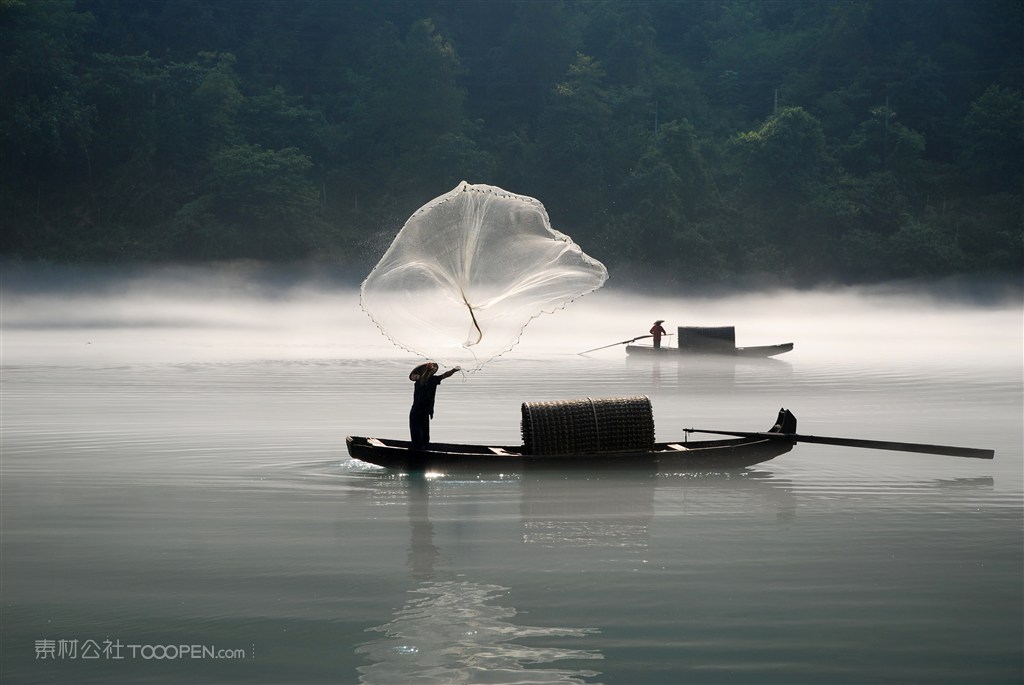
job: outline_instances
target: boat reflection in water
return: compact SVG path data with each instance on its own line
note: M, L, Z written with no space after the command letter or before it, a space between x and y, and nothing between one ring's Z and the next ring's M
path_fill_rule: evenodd
M449 572L435 573L435 564L444 557L433 541L433 527L428 514L428 481L412 476L408 479L409 519L412 533L408 561L410 572L421 583L409 592L409 598L388 623L368 629L382 636L357 647L356 652L364 655L374 663L359 667L361 683L393 684L478 682L497 683L584 683L600 674L595 671L535 667L563 660L601 660L604 656L596 651L521 645L514 642L522 638L583 637L598 631L584 628L526 626L511 622L517 614L517 609L500 604L511 588L493 584L474 582Z
M405 564L415 584L389 622L366 629L378 636L355 649L371 663L358 668L362 684L479 682L498 683L591 683L602 674L599 670L554 668L554 662L605 659L600 650L543 646L538 643L593 637L601 632L594 628L524 625L516 620L519 612L508 604L512 588L498 584L472 581L437 543L430 511L431 496L436 506L450 507L446 492L459 487L460 481L433 480L422 476L384 476L373 494L382 507L406 502L411 535ZM792 522L796 507L789 483L758 472L690 477L653 471L606 474L524 474L507 484L518 491L518 542L534 549L550 549L562 559L568 550L614 551L611 559L643 558L650 550L656 507L666 518L729 518L730 513L773 512L782 526Z
M654 497L656 481L653 470L649 472L620 472L604 479L571 473L565 474L563 478L523 477L522 482L523 495L520 508L523 543L555 548L586 547L616 548L620 550L644 550L649 546L650 524L654 516Z
M796 517L797 505L790 481L774 477L770 473L748 470L732 473L674 473L652 469L648 472L616 472L603 478L596 474L566 473L561 479L524 476L521 481L523 493L521 508L522 543L560 549L594 547L630 552L643 552L651 546L652 529L656 508L660 517L698 519L705 516L716 517L753 514L762 521L773 515L778 525L789 525Z
M665 358L633 355L627 355L624 360L625 367L641 382L647 381L651 389L684 387L691 389L707 387L719 390L790 382L793 376L793 367L788 361L772 358L709 356L704 357L678 355Z

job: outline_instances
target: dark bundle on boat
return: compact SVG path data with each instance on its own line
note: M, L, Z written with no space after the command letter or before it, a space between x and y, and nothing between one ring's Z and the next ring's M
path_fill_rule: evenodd
M677 328L679 350L694 353L734 354L736 350L735 339L735 326L709 327L681 326Z
M536 455L625 452L651 450L655 443L653 413L649 398L645 396L598 398L543 402L523 402L522 407L522 434L525 453Z

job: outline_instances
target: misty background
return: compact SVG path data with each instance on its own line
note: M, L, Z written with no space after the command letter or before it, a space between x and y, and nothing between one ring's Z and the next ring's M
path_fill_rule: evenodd
M0 3L0 245L9 263L188 264L244 259L334 268L356 279L366 274L411 212L466 179L541 199L557 227L608 266L614 283L655 291L871 284L900 279L1005 278L1018 285L1022 266L1022 4L1014 0L905 2L737 1L708 2L504 1L360 1L41 0Z
M115 366L126 364L198 363L265 360L401 360L411 364L418 356L390 342L360 307L359 283L334 271L238 262L217 264L114 267L78 266L7 266L0 301L3 320L3 363L8 366L57 364ZM654 318L663 318L670 334L679 326L735 326L738 347L795 342L795 350L770 361L767 368L798 362L858 374L869 368L902 373L902 368L954 363L960 368L1015 377L1020 391L1021 365L1024 361L1024 316L1018 292L1002 283L950 281L927 284L913 283L708 296L659 296L609 284L551 314L541 314L527 325L519 342L480 373L486 377L505 361L547 359L569 369L599 362L624 372L625 347L613 344L646 334ZM649 362L631 370L646 377ZM406 391L403 372L395 377Z

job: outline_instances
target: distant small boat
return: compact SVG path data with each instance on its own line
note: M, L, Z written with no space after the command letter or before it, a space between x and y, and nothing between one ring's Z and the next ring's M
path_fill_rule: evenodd
M640 357L665 357L674 358L680 355L691 356L709 355L741 357L746 358L768 358L791 351L794 347L793 342L773 345L748 347L736 347L731 350L695 351L684 348L662 346L658 348L648 345L626 345L627 354Z
M795 345L791 342L772 345L745 347L736 347L735 342L735 327L678 327L678 346L664 346L656 348L651 345L626 344L626 354L638 356L669 357L681 355L712 355L751 358L763 358L772 357L792 350Z

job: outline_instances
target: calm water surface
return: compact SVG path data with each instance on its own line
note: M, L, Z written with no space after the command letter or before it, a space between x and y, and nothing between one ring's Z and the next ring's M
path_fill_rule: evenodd
M270 293L209 280L198 286L169 281L90 290L4 292L2 386L2 682L8 683L1020 683L1024 677L1024 480L1020 303L976 308L882 292L790 296L782 308L765 299L659 300L601 291L532 326L515 352L441 385L433 431L437 441L519 443L519 405L524 401L649 394L659 438L683 437L683 427L766 430L781 405L793 410L804 433L995 448L993 461L799 444L793 452L755 468L724 474L517 474L486 478L410 478L351 461L343 449L346 433L403 437L411 392L406 375L417 359L389 345L359 311L355 293L310 287ZM737 325L738 345L796 342L795 351L772 362L637 362L616 346L583 357L576 352L641 334L655 317L674 325Z

